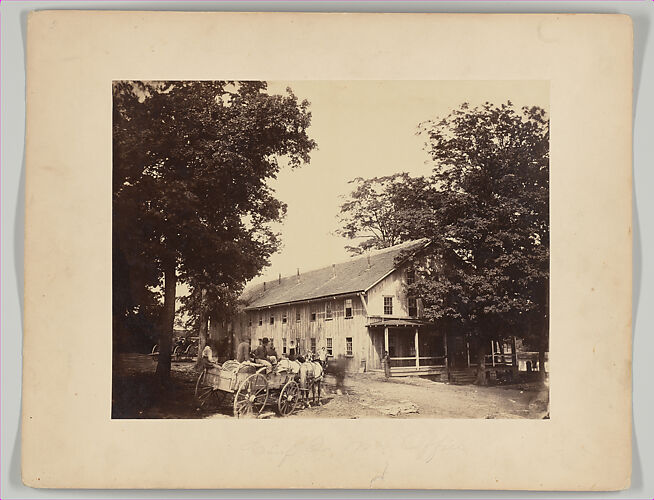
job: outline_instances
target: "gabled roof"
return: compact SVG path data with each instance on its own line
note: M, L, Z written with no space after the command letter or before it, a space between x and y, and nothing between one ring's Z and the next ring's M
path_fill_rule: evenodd
M428 240L422 239L412 241L370 253L369 256L359 256L348 261L336 264L334 268L330 266L302 273L298 282L297 276L282 277L281 283L277 280L265 282L265 291L263 283L247 287L241 298L245 305L246 310L325 297L366 291L390 273L396 268L396 259L403 251L414 251L425 246Z

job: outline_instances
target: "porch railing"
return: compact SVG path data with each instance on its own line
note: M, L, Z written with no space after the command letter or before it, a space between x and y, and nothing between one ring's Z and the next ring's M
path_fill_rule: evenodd
M410 357L390 357L390 364L391 368L415 368L444 367L445 365L446 356L436 356L418 357L418 366L416 363L416 356Z
M511 353L501 355L503 354L485 355L485 362L486 366L513 366L513 357Z

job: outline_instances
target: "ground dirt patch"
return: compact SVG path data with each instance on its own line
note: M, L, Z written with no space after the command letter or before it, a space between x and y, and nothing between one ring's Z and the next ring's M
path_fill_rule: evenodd
M387 380L377 373L347 375L342 386L337 388L335 379L328 374L322 389L321 404L298 409L290 418L472 418L476 419L523 418L546 418L548 414L549 392L547 387L540 383L519 384L490 387L480 387L472 385L452 385L415 377L394 378ZM231 396L227 393L215 399L208 408L199 408L193 394L198 374L192 362L172 363L171 386L164 389L157 387L154 377L156 363L147 355L123 354L116 360L113 381L112 418L176 418L187 419L210 418L233 418ZM278 418L272 403L263 411L265 418Z

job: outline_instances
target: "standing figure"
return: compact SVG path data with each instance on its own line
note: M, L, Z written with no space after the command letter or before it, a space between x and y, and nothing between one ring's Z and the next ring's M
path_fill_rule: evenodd
M390 365L390 357L388 351L384 351L384 355L382 360L382 364L384 369L385 376L387 379L390 378L391 374Z
M246 361L250 359L250 345L249 340L244 340L238 344L237 349L237 355L236 359L238 362L242 362Z
M322 364L323 369L327 369L327 363L328 357L327 353L326 348L325 346L322 346L319 353L319 359L321 366Z
M211 347L207 344L204 348L201 354L202 364L203 368L208 368L212 366L214 361Z

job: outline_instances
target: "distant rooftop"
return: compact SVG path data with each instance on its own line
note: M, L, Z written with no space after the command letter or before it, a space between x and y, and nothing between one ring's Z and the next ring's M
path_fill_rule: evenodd
M348 261L305 272L300 271L299 281L297 275L283 277L279 280L270 281L260 284L248 286L241 297L245 304L245 309L253 309L318 298L366 291L393 270L396 266L396 259L402 252L416 250L425 246L428 240L420 239L411 241L354 258Z

